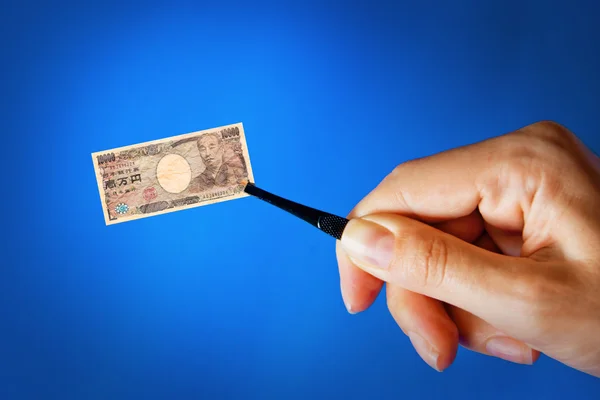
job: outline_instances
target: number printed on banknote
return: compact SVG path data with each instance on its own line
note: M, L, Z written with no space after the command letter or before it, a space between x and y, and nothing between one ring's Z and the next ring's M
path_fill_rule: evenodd
M92 153L92 157L106 224L112 224L181 210L239 198L248 196L243 190L245 182L254 180L242 123L231 125L200 131L118 148Z

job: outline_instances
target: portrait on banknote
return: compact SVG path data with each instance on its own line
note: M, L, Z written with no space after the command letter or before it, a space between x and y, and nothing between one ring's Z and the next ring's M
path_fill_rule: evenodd
M241 149L241 143L237 142L224 143L222 137L219 133L211 132L200 135L195 141L204 167L203 171L194 178L192 180L189 187L190 192L195 193L202 192L217 187L223 187L240 183L247 179L247 170Z

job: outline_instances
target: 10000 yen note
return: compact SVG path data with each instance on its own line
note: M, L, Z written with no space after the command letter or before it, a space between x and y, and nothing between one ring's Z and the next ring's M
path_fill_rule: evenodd
M105 221L107 225L215 203L248 196L243 190L245 182L254 180L242 123L221 127L99 152L92 153L94 167L104 213Z

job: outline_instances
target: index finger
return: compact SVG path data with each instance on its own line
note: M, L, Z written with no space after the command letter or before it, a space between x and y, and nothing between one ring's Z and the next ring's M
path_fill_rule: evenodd
M481 198L477 180L482 170L488 167L491 156L489 146L485 141L474 145L454 149L423 158L412 160L399 165L355 207L350 217L361 217L372 213L393 212L428 223L436 223L465 216L473 212L477 207Z

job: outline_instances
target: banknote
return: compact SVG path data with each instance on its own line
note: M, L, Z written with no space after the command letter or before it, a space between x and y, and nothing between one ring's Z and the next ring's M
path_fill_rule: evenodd
M242 123L229 125L175 136L167 138L91 153L106 225L207 205L248 196L244 191L245 182L254 180L244 131Z

